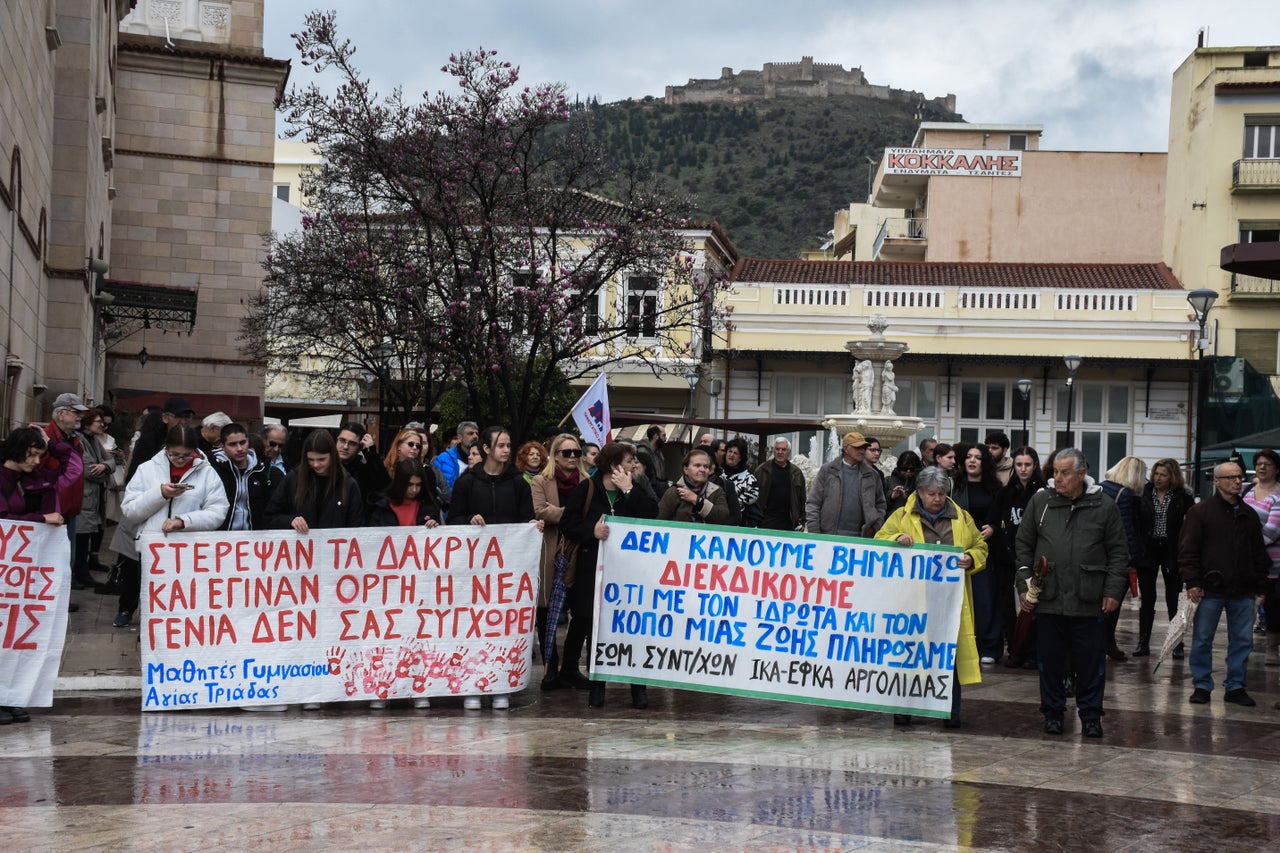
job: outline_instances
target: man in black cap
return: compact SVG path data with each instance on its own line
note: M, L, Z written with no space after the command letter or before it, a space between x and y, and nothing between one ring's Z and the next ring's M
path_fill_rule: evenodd
M163 449L165 437L164 433L150 434L144 432L139 437L132 450L126 482L131 479L138 466L150 459ZM196 414L186 398L174 396L167 399L162 409L162 418L165 433L174 426L180 424L189 424Z

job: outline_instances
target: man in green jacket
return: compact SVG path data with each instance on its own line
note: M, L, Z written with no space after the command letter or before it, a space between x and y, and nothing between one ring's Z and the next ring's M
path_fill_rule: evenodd
M1028 503L1016 540L1018 591L1025 597L1028 579L1040 557L1047 558L1049 568L1036 606L1037 644L1044 732L1061 735L1066 704L1064 677L1075 675L1076 702L1084 736L1101 738L1105 676L1105 615L1118 609L1127 582L1128 546L1118 508L1088 476L1084 453L1072 447L1057 454L1049 487L1036 493Z

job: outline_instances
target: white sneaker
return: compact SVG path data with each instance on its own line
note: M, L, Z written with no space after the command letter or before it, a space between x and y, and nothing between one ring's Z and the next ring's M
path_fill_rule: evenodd
M465 710L479 710L481 707L481 698L478 696L466 696L464 700L463 706Z
M309 702L302 705L302 709L305 711L314 711L323 709L322 703L314 702Z
M252 712L286 712L289 707L285 704L271 704L267 705L247 706L241 706L241 711Z
M988 656L981 656L980 659L980 664L985 665L991 665L995 663L994 657Z
M418 710L430 708L430 701L428 697L418 697L413 700L413 707Z
M372 710L383 710L387 708L387 701L383 700L371 700L368 707Z
M494 696L492 702L492 706L493 710L508 710L510 705L508 695L503 694Z

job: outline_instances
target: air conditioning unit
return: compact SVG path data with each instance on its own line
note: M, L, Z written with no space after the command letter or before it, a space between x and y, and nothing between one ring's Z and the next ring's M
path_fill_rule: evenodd
M1228 399L1237 400L1245 395L1245 359L1237 357L1219 357L1214 360L1210 389L1213 396L1220 399Z

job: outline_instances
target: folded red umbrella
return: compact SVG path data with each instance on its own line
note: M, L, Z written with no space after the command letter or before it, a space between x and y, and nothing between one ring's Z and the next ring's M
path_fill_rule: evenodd
M1028 588L1016 622L1014 636L1010 651L1010 655L1019 655L1029 635L1034 618L1039 594L1043 587L1045 578L1049 572L1047 557L1041 556L1038 560L1031 576L1028 580Z

